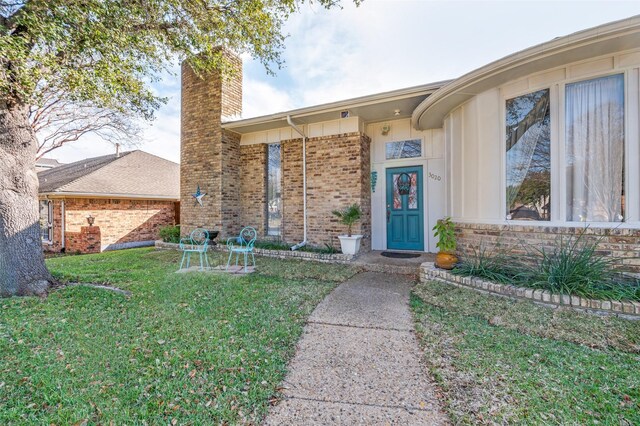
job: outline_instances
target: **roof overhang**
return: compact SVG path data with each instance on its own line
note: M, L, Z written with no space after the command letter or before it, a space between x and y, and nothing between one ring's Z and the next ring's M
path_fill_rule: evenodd
M419 130L423 130L442 127L444 118L453 109L475 96L485 91L524 76L570 63L640 47L640 15L578 32L549 41L505 57L453 80L426 98L414 111L412 117L412 126Z
M53 192L43 192L39 193L39 197L43 197L49 199L72 198L86 198L109 199L126 199L147 200L180 201L179 197L163 195L143 194L133 194L115 193L111 194L107 193L97 193L75 192L60 192L57 191Z
M415 108L431 94L449 81L442 81L429 84L361 97L330 103L282 112L269 115L223 123L222 128L242 134L277 129L277 128L288 127L287 116L291 117L298 124L307 124L339 119L341 111L349 111L349 115L361 117L365 122L373 122L410 117ZM396 109L400 111L396 116Z

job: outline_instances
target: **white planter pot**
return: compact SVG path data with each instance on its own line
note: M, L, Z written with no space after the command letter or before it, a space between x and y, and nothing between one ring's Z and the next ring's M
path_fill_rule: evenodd
M353 235L351 236L343 235L338 237L341 244L341 249L343 254L354 255L358 253L360 247L360 243L363 236L361 235Z

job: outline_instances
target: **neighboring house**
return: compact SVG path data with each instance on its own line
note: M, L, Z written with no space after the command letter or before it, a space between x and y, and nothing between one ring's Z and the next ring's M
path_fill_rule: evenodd
M450 215L458 225L459 249L464 252L477 248L482 241L520 247L523 242L537 246L588 227L587 233L601 235L603 252L626 256L628 264L640 270L640 17L633 17L555 39L488 64L457 79L249 119L225 121L225 117L239 116L242 109L241 72L224 81L218 75L199 80L187 64L182 69L181 199L183 232L201 224L233 236L241 226L255 226L262 236L273 236L292 244L305 240L311 245L338 244L336 236L345 231L330 211L357 201L365 213L356 231L364 235L364 249L437 251L432 229L438 219ZM197 186L209 195L202 206L189 202ZM408 186L408 194L401 194L397 185Z
M40 185L39 191L42 240L45 251L60 252L97 252L105 250L151 245L158 238L159 228L177 223L179 216L179 165L175 163L144 152L136 150L127 152L87 159L38 173Z
M63 164L58 161L59 160L53 159L45 158L41 158L36 161L36 172L40 172L46 170L57 167Z

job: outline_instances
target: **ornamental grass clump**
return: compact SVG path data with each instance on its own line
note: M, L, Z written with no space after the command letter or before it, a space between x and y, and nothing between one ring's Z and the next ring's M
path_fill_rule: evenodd
M507 284L511 284L518 281L518 277L520 273L518 266L520 261L505 250L498 244L490 250L481 242L478 248L473 248L471 254L464 257L455 267L452 272L457 275L478 277L492 281Z
M529 264L522 264L523 272L520 277L525 286L543 289L556 293L571 294L593 299L636 300L640 300L640 284L637 279L625 275L620 272L621 259L611 256L604 255L598 252L598 245L601 239L587 239L584 230L580 234L566 238L559 238L557 245L551 248L531 248L534 262Z

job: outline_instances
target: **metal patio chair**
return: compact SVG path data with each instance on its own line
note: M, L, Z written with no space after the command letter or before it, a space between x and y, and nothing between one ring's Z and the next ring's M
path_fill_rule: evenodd
M240 254L242 254L244 258L244 271L246 274L247 270L248 256L251 255L254 268L255 266L255 258L253 252L255 242L257 238L257 233L255 229L250 227L243 228L238 237L227 238L227 245L229 252L229 256L226 268L228 271L231 261L231 259L234 253L236 254L236 260L235 264L237 267Z
M180 240L179 246L183 253L180 269L182 270L186 258L186 269L189 269L191 254L196 252L199 256L200 264L200 271L204 270L204 267L210 268L207 252L209 245L209 232L204 229L198 228L193 230L188 238L184 238Z

